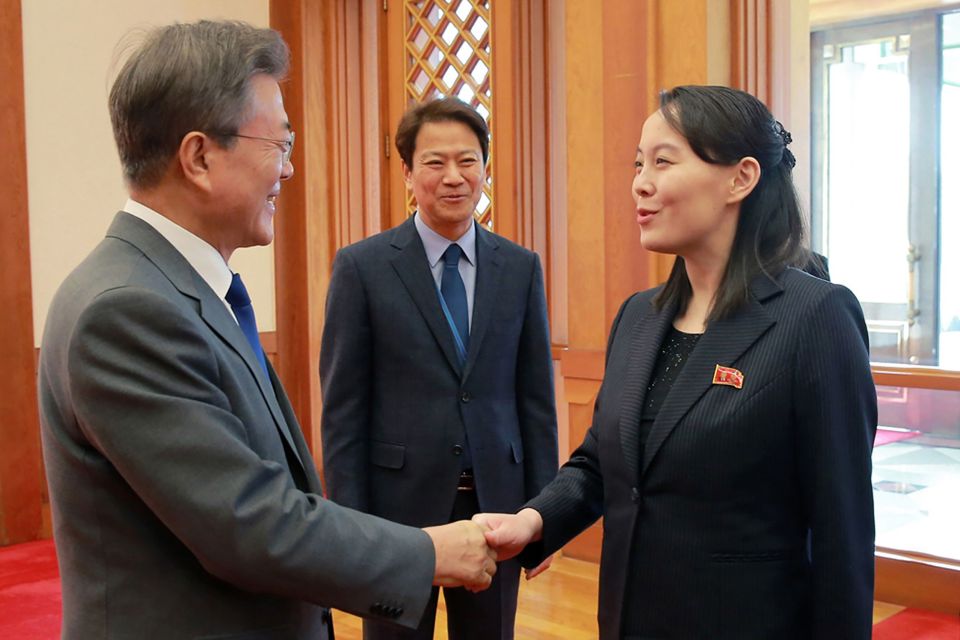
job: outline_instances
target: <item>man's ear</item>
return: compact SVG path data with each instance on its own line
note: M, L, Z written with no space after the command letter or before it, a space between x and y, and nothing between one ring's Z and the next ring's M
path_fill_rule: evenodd
M212 187L210 176L211 165L214 160L213 156L223 150L209 137L202 132L192 131L185 135L180 144L178 151L178 162L185 179L192 184L205 191L210 191Z
M408 189L412 189L412 169L407 165L405 161L401 160L402 172L405 185Z
M758 183L761 175L761 169L758 161L752 157L748 156L741 159L733 168L734 169L730 185L730 193L728 199L728 203L735 203L742 202L754 189Z

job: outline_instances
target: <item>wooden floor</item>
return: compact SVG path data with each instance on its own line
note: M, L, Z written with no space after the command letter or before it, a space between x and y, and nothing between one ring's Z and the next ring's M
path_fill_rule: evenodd
M598 589L598 565L569 558L558 558L547 572L531 581L521 580L516 629L516 637L520 640L588 640L597 638L596 612ZM361 640L361 619L335 610L334 615L337 640ZM876 602L874 610L874 624L902 610L901 606ZM447 640L445 611L441 596L436 627L435 640Z

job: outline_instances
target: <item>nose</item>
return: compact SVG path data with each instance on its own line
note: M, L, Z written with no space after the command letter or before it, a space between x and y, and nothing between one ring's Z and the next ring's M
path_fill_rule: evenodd
M458 166L455 162L447 163L443 176L443 183L449 185L455 185L463 182L463 176Z
M642 170L635 172L632 184L632 194L635 202L638 202L640 198L648 197L654 193L654 187L647 174Z
M294 172L294 167L291 159L289 159L284 162L281 174L280 179L285 181L289 179L293 176Z

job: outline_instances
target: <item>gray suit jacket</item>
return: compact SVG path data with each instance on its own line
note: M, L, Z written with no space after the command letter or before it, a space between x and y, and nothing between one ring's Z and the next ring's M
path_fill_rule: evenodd
M466 362L459 364L451 329L441 310L437 288L412 218L399 226L340 250L336 258L329 290L321 356L324 472L331 498L341 504L417 527L447 522L452 512L463 451L469 441L480 509L487 511L512 511L537 494L557 473L557 439L550 348L542 272L536 254L477 226L477 274L472 325Z
M149 225L121 211L98 248L64 281L51 305L41 351L39 390L44 454L51 497L54 533L63 580L63 638L324 638L329 615L321 605L416 626L429 597L434 561L433 548L426 534L346 509L322 499L320 480L286 396L272 369L266 377L230 312L179 252Z

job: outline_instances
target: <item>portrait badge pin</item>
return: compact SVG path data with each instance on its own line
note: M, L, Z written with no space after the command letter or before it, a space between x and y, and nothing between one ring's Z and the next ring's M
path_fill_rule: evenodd
M722 366L717 363L715 370L712 383L716 385L722 385L731 386L737 389L741 389L744 381L744 376L742 372L734 368Z

